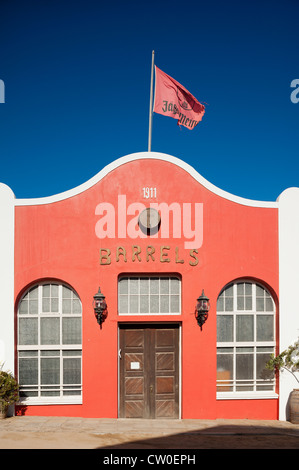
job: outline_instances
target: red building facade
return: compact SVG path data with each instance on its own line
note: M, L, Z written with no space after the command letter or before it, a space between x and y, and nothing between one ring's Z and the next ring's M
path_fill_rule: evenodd
M16 409L29 415L51 415L97 417L195 418L210 419L221 418L278 419L278 385L262 365L278 343L279 321L278 294L279 273L278 230L278 209L276 203L260 203L235 197L214 187L183 162L173 157L152 153L141 153L122 158L111 164L90 181L74 190L49 198L15 201L15 347L16 369L22 388L22 402ZM200 328L195 317L195 307L202 290L211 299L207 321ZM107 314L100 326L93 308L93 297L99 287L107 300ZM143 210L152 207L150 216Z

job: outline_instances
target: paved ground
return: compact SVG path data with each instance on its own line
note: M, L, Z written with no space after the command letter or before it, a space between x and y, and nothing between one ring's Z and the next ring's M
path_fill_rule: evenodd
M105 450L122 449L221 449L299 449L299 425L295 425L285 421L224 420L168 420L112 419L16 416L0 420L0 449L101 449Z

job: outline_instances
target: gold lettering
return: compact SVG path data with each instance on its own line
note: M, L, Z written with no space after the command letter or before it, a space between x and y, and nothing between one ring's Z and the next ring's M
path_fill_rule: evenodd
M196 249L191 249L189 253L190 255L190 257L194 258L195 261L191 261L190 259L189 264L192 266L196 266L198 263L199 262L197 257L196 257L194 253L197 253L198 255L198 250Z
M120 261L119 260L119 256L122 255L123 257L124 262L127 262L126 253L126 251L124 247L120 246L118 246L116 252L116 262Z
M132 261L134 262L136 258L136 255L138 260L140 263L141 261L140 255L141 251L141 247L136 245L133 245L132 248Z
M111 250L109 249L101 248L100 251L100 264L103 265L110 265L111 263L111 257L110 259ZM105 252L107 253L102 253ZM107 262L102 262L105 261Z
M164 250L170 250L170 247L168 246L161 246L160 251L160 262L170 262L170 259L166 256L168 256L168 253L165 253Z
M147 263L149 261L149 257L151 257L152 261L155 261L155 257L154 259L153 255L155 252L155 248L152 246L150 245L146 247L146 259Z
M179 258L179 249L177 246L175 249L175 262L178 263L179 263L183 264L184 262L183 258L181 261Z
M172 261L178 264L183 264L188 262L190 266L197 266L200 260L198 256L198 249L191 249L189 252L189 260L185 259L184 249L182 259L180 255L180 247L173 247L163 245L156 247L152 245L147 245L144 249L145 254L142 254L142 248L138 245L131 245L132 253L132 262L150 262L150 261L154 262L169 263ZM116 262L122 262L126 263L131 260L127 255L129 254L128 247L120 246L116 246L115 252L116 258L115 257ZM112 262L111 249L105 248L100 248L100 265L110 265ZM172 260L171 254L173 249L174 248L175 252L174 259ZM160 250L160 257L158 253Z

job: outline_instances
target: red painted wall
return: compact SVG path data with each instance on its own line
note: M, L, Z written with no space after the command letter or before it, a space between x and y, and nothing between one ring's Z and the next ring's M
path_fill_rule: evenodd
M64 405L28 406L25 414L40 415L54 415L116 418L118 413L118 323L132 321L173 321L182 323L181 402L182 418L232 418L277 419L277 400L216 401L216 300L222 288L229 282L238 278L247 277L260 280L269 287L274 298L278 292L278 218L277 209L247 207L225 199L206 189L184 170L170 162L159 160L142 159L126 163L113 170L94 186L79 195L49 205L16 206L15 273L16 309L19 297L30 284L42 279L59 279L74 288L82 301L83 315L83 405ZM184 248L184 239L174 239L171 234L170 239L98 239L95 233L95 226L100 217L94 213L96 206L102 202L110 202L117 208L117 195L126 195L128 205L134 202L141 202L147 205L151 202L203 203L203 243L197 254L198 264L192 267L189 262L194 260ZM182 314L178 316L119 316L117 312L117 280L120 273L179 273L182 277ZM203 288L210 299L211 307L208 320L201 331L196 322L194 315L196 300ZM99 285L107 300L109 314L101 330L93 314L92 301ZM111 252L111 265L101 265L99 253L101 248L109 248ZM157 199L143 199L142 187L156 187ZM170 262L160 263L159 252L161 245L168 245ZM119 244L127 249L127 263L122 258L116 263L116 248ZM142 261L132 261L131 245L140 245ZM146 261L145 250L148 245L156 247L155 260ZM176 263L175 250L178 246L179 259L184 259L184 263Z

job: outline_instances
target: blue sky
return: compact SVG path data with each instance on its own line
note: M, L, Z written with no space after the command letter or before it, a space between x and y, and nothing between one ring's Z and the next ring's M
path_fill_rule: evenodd
M155 64L182 84L200 101L208 103L203 121L193 130L180 128L174 119L155 114L153 118L152 151L162 152L180 158L190 164L207 180L230 193L250 199L274 201L286 187L299 186L299 105L291 102L291 81L299 78L298 32L299 0L221 1L180 1L174 0L128 1L56 0L40 1L0 0L0 78L5 82L5 103L0 103L0 181L11 187L17 198L49 196L73 188L86 181L115 159L131 153L147 151L150 86L151 52L155 49Z

